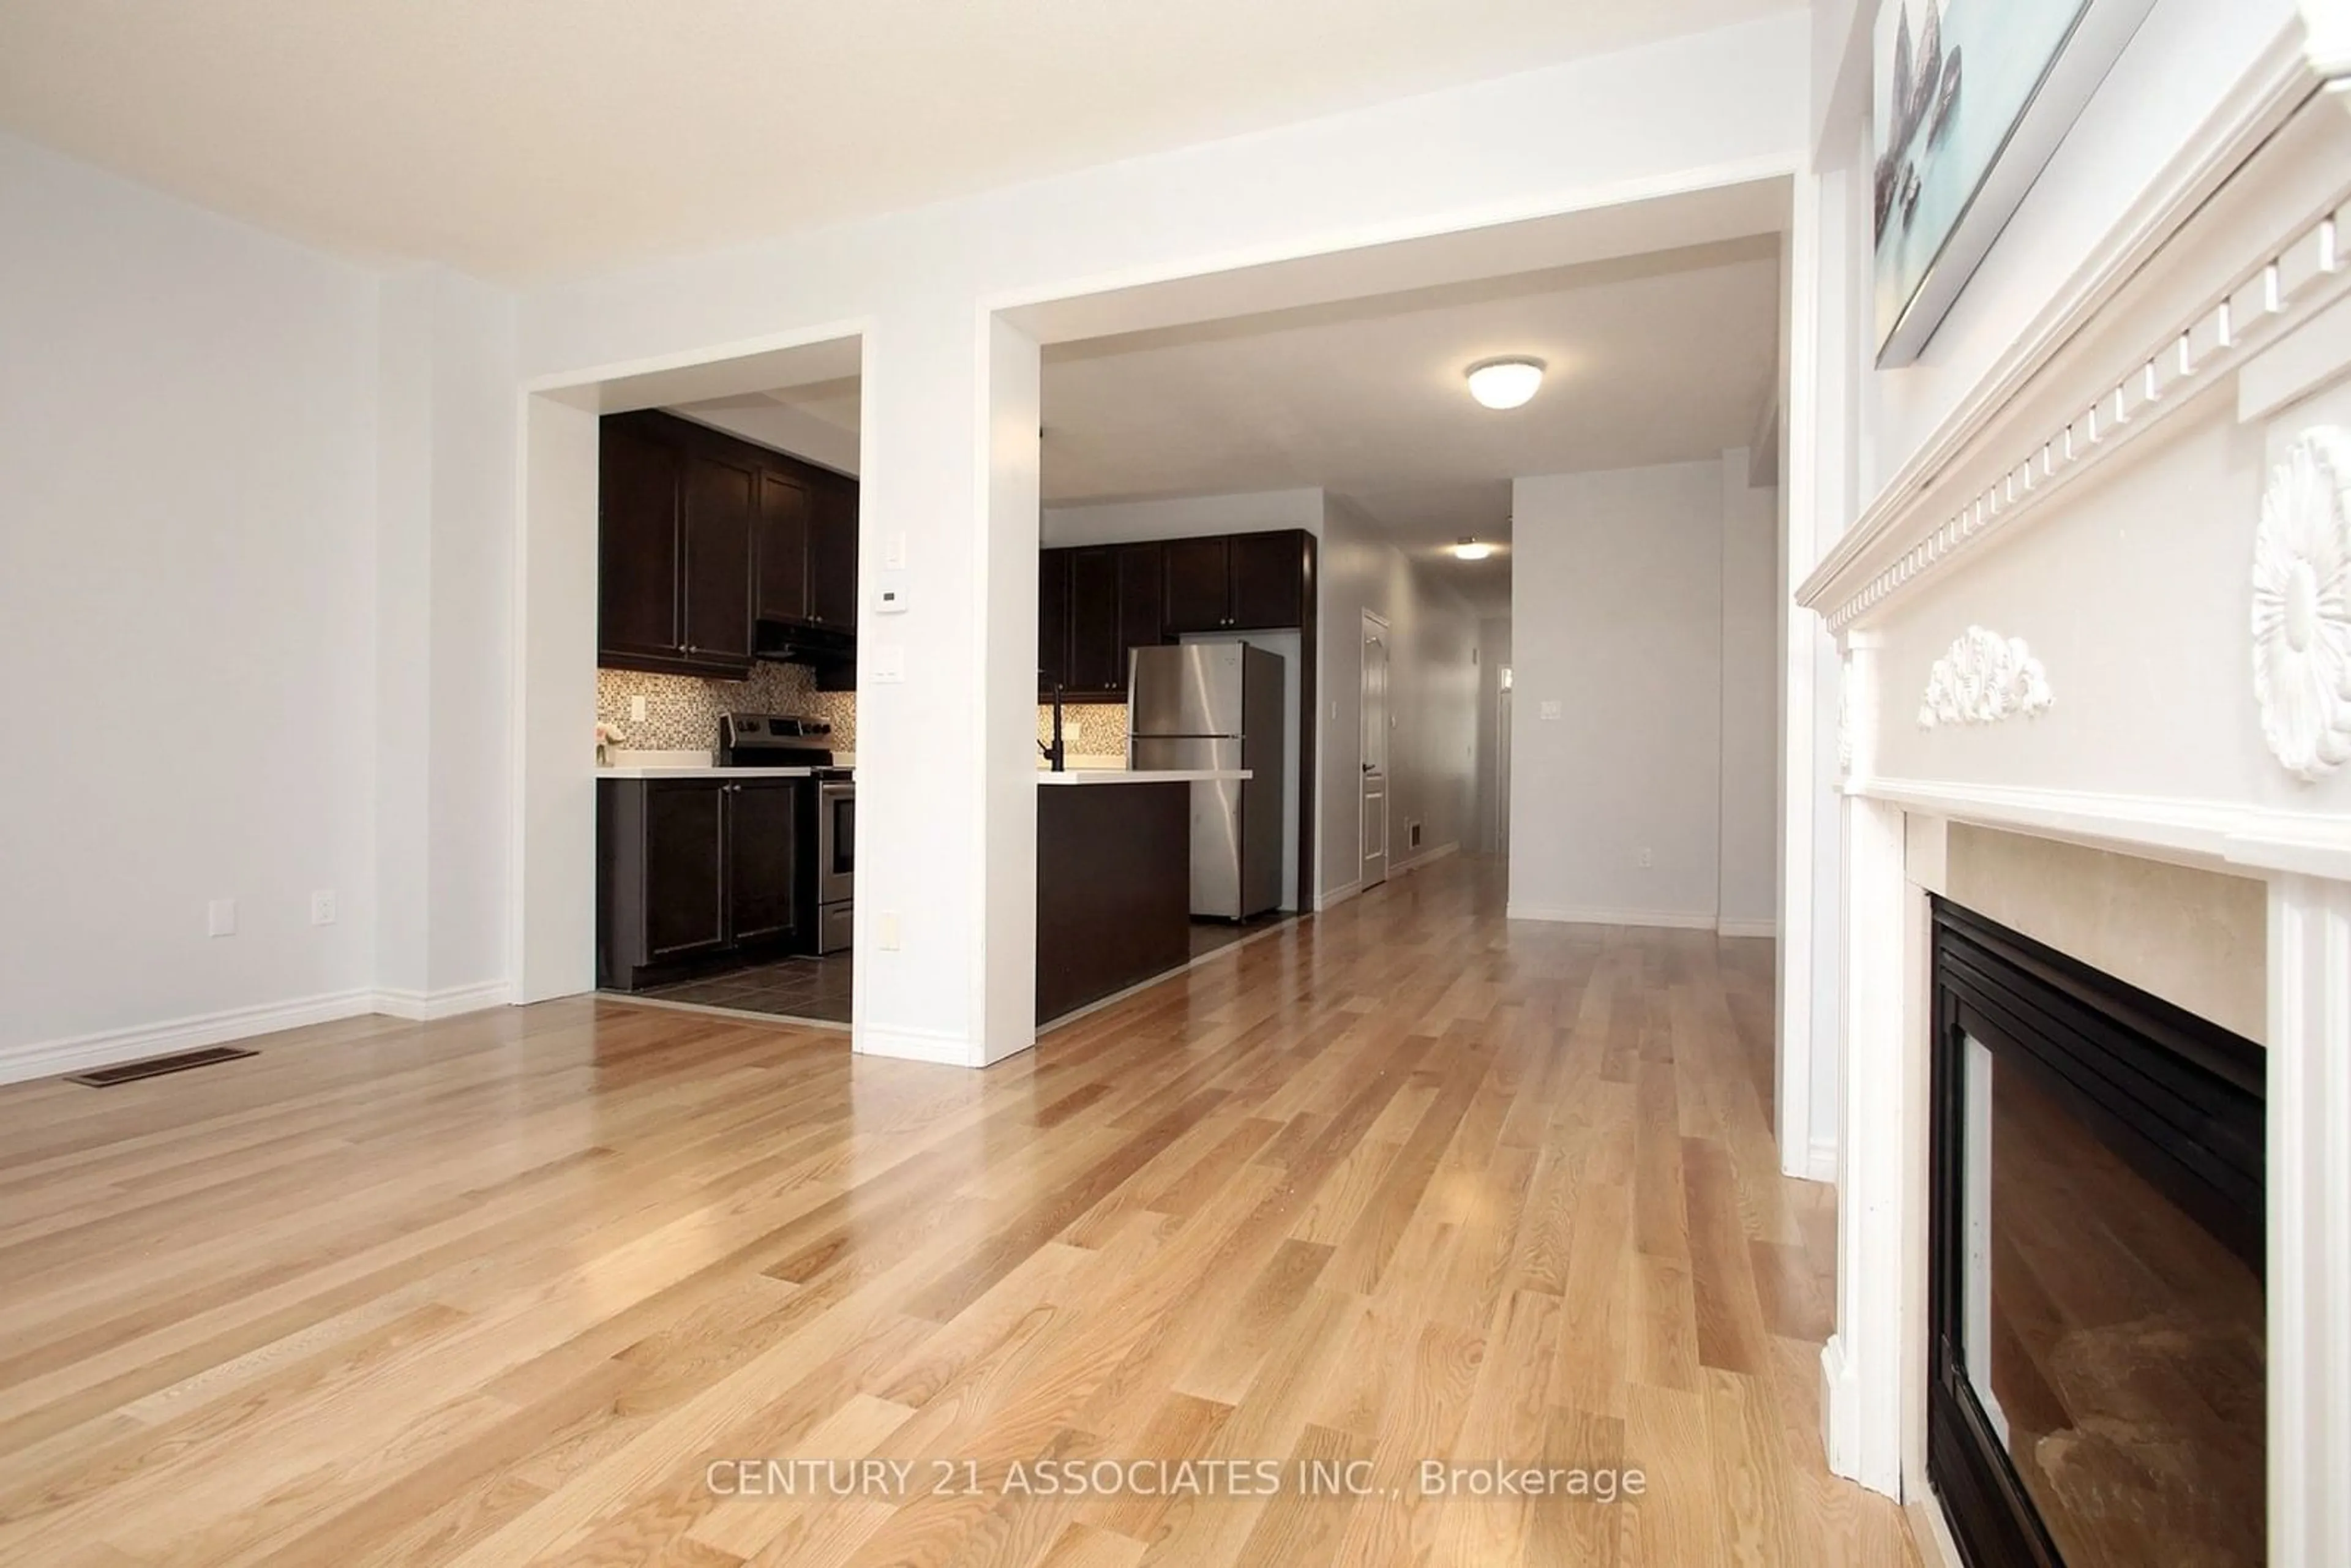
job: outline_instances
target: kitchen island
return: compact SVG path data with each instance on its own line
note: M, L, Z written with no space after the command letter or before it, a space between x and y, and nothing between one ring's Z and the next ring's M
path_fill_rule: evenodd
M1037 1016L1040 1025L1186 965L1190 961L1192 784L1196 782L1245 779L1248 769L1137 770L1080 768L1038 774Z

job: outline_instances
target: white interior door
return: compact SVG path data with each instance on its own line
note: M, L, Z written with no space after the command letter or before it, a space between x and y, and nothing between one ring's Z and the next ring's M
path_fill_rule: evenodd
M1366 889L1384 882L1388 869L1389 820L1388 753L1393 725L1389 701L1390 652L1387 623L1368 611L1364 613L1360 747L1361 762L1361 885Z

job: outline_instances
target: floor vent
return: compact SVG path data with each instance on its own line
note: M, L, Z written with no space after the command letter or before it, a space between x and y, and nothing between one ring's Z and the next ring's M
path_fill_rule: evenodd
M213 1047L151 1058L68 1076L67 1082L102 1088L257 1055L255 1051L226 1047Z

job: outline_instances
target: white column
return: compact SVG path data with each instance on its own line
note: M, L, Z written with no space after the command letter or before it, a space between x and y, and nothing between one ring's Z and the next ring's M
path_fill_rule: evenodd
M377 1006L409 1016L433 1017L508 999L514 971L509 929L515 822L507 804L516 753L508 694L515 664L513 583L518 426L510 296L435 267L387 277L378 292L376 588L377 813L375 939Z
M2286 875L2273 882L2269 900L2267 1328L2269 1379L2270 1554L2283 1564L2351 1564L2351 883Z
M1843 1085L1838 1174L1838 1329L1823 1353L1824 1439L1832 1470L1889 1496L1900 1495L1905 1395L1904 1333L1909 1209L1906 1136L1910 1120L1915 1055L1905 1017L1917 898L1905 876L1903 813L1896 807L1849 792L1844 810ZM1855 632L1847 640L1856 787L1868 777L1869 727L1859 719L1876 704L1875 639Z
M866 339L861 486L861 587L854 1045L861 1052L979 1066L1034 1043L1034 740L1039 362L1037 346L966 298L914 300L879 315ZM875 590L885 581L900 591L904 613L874 615Z

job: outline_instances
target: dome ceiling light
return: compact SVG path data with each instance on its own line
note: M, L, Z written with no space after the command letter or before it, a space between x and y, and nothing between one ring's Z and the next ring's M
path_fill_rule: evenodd
M1469 368L1466 375L1471 395L1482 406L1495 411L1520 407L1533 397L1540 387L1546 369L1541 361L1525 357L1508 357L1482 361Z
M1489 543L1479 541L1472 536L1464 536L1450 549L1457 559L1466 561L1476 561L1487 559L1495 552L1496 547Z

